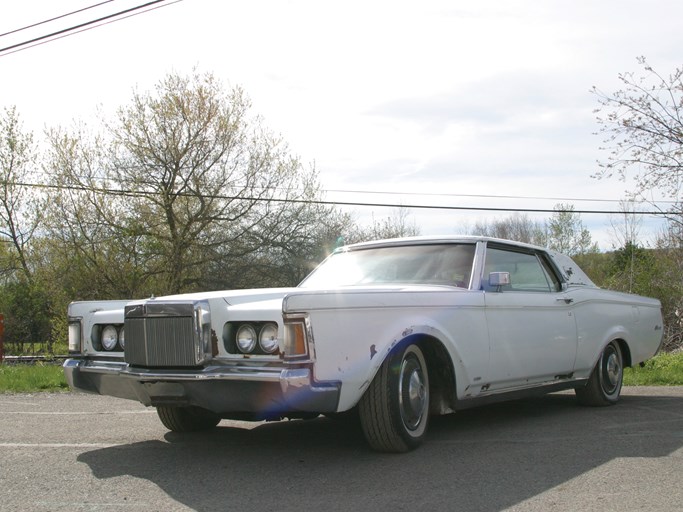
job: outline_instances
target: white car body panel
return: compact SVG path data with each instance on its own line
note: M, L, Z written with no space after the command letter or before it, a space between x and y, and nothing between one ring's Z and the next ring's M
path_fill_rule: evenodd
M577 328L571 304L565 304L563 292L548 294L521 292L510 292L500 293L490 292L485 294L486 316L491 345L490 390L512 388L532 383L552 381L559 375L569 375L574 369L577 347Z
M401 287L402 293L378 289L361 291L350 289L338 293L312 292L289 295L285 301L285 311L308 311L313 326L316 350L315 375L322 380L339 380L343 382L339 410L346 410L356 404L391 349L399 342L407 337L422 334L435 337L443 342L457 367L456 377L463 394L472 392L471 388L484 379L488 372L489 358L488 334L478 326L486 325L483 293L470 294L463 290L454 291L443 287L434 287L433 291L424 287ZM469 361L466 368L460 361Z

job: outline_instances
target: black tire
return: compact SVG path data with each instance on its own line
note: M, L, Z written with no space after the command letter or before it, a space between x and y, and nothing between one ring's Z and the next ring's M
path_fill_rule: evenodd
M157 413L161 421L166 428L174 432L190 432L206 430L213 428L220 422L221 418L212 412L200 407L190 406L157 406Z
M358 409L361 425L366 439L372 448L377 451L398 453L410 451L421 444L426 434L429 416L429 379L427 366L421 349L415 344L409 344L390 354L383 364L359 403Z
M606 346L593 370L586 386L575 390L578 401L581 405L594 406L602 406L613 405L617 403L619 399L622 386L623 376L623 357L621 349L617 342L612 342Z

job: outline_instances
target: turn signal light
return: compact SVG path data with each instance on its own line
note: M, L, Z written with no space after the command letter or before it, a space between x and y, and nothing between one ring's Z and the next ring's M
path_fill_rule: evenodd
M299 317L287 318L285 321L284 351L284 358L300 358L308 355L308 345L309 331L306 317L300 316Z

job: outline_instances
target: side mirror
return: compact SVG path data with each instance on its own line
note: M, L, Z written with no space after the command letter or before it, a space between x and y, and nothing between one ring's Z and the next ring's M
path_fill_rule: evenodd
M498 289L495 291L501 291L502 286L510 285L511 281L509 272L491 272L489 275L489 285Z

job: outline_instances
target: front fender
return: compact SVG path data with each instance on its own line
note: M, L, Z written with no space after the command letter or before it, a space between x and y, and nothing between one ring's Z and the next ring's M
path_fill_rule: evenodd
M392 351L398 346L410 341L422 341L425 343L438 343L444 348L450 357L450 361L453 366L456 382L456 389L465 388L470 380L469 372L459 354L457 341L452 338L446 333L437 327L430 325L421 324L407 326L395 334L389 343L385 344L381 351L377 356L372 358L367 373L367 378L363 383L359 389L362 395L376 375L384 361L388 358Z
M418 336L441 344L451 360L455 369L458 393L476 393L476 383L486 382L488 377L489 345L483 294L476 292L460 292L441 288L408 294L357 290L339 293L310 292L306 294L288 296L283 306L284 312L303 312L309 316L313 341L314 376L316 380L341 382L340 412L356 405L393 348L411 336Z
M458 392L458 396L465 396L471 388L471 384L485 369L488 364L488 340L475 340L470 337L456 338L449 334L442 328L423 322L404 325L404 327L387 329L381 335L373 335L364 339L357 333L346 339L343 344L335 344L327 343L327 338L314 326L316 352L315 373L317 379L342 381L342 389L339 404L339 411L347 410L356 405L391 352L398 346L410 340L419 340L423 343L433 343L441 345L450 359L455 375L455 388ZM466 359L462 353L468 351L475 352ZM464 359L474 363L465 367ZM337 351L331 350L331 346L336 346L342 350ZM477 346L481 350L472 350Z

